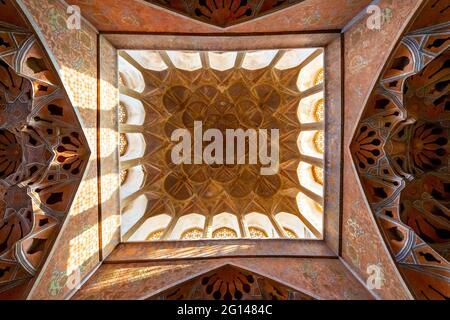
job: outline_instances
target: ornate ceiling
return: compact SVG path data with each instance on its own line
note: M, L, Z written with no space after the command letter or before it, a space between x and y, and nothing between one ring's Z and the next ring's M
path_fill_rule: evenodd
M275 67L288 61L295 51L275 50L271 52L234 53L235 58L228 69L221 71L214 64L214 54L202 53L192 60L192 53L152 52L147 57L158 57L168 67L161 71L146 69L131 57L132 52L121 56L137 69L133 78L124 66L120 69L124 84L121 89L122 99L122 138L121 149L123 221L128 221L132 214L137 215L135 206L139 205L146 211L130 224L128 237L151 219L156 226L164 215L170 218L158 228L148 232L144 239L162 239L203 237L222 238L250 237L309 237L322 238L323 204L323 75L323 62L320 50L305 50L305 56L295 64L279 69ZM203 123L203 132L209 129L217 129L225 136L226 129L279 129L279 172L272 175L261 175L262 164L236 164L174 164L170 154L177 143L171 141L171 134L178 129L187 129L194 137L194 120ZM291 216L298 220L298 226L304 225L307 231L294 231L296 227L280 222L279 214ZM141 101L143 120L135 123L137 101ZM177 236L170 236L179 230L179 224L192 225ZM257 218L247 214L259 214L266 223L256 223ZM142 183L137 182L137 170L143 173ZM233 53L218 54L224 59ZM138 72L143 74L139 85ZM244 216L251 228L246 228ZM246 154L251 149L247 143ZM210 143L203 142L203 149ZM140 142L142 151L137 150ZM252 62L258 67L253 69Z
M66 216L87 164L90 152L78 119L58 78L34 34L27 29L0 22L0 295L8 294L7 290L22 285L14 294L20 297L24 288L37 273L48 253ZM6 10L14 10L8 2Z
M150 298L147 300L314 300L313 298L297 290L290 288L271 279L261 276L249 271L229 265L217 269L204 274Z
M405 36L397 48L367 105L357 128L351 148L354 160L366 195L383 235L402 273L416 296L422 299L449 299L448 281L450 274L449 254L450 242L449 206L450 202L449 148L450 124L449 92L450 46L449 40L450 26L448 22L437 26L415 31Z

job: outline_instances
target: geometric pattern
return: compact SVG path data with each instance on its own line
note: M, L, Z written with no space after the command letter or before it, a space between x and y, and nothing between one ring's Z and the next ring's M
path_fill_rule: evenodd
M282 211L297 216L317 238L322 238L321 230L317 230L303 214L297 196L303 191L298 171L302 159L298 144L299 136L303 128L298 116L299 102L308 94L300 92L297 83L303 64L286 70L275 69L273 61L269 66L255 70L234 67L224 72L205 67L192 71L176 68L168 59L166 71L145 70L128 54L122 52L122 57L142 72L146 87L141 94L122 85L121 93L142 101L146 112L145 127L139 129L135 126L122 125L122 132L141 132L146 142L144 157L121 162L124 180L127 176L126 169L141 164L147 177L139 191L122 200L122 209L144 194L148 198L148 204L145 214L136 225L140 225L149 218L164 214L174 217L171 227L181 217L196 213L210 218L224 212L232 213L239 219L249 213L256 212L267 216L280 235L284 237L285 231L275 223L275 216ZM191 164L173 165L171 158L171 152L176 143L171 141L172 132L177 129L187 129L194 136L193 121L202 121L204 130L216 128L225 136L226 129L279 129L279 170L276 175L260 175L261 164ZM323 83L316 83L314 89L322 89ZM122 122L128 117L123 110ZM246 152L251 149L246 142ZM172 232L169 227L164 234ZM126 143L121 146L126 150ZM323 204L320 198L317 203Z
M76 114L50 62L34 34L29 31L0 21L0 294L7 294L6 290L18 285L25 290L45 260L68 212L88 162L90 151Z
M383 236L403 275L416 297L420 299L448 299L450 295L450 265L449 261L450 237L449 211L450 207L450 101L449 97L450 75L450 40L450 22L436 26L426 28L406 35L398 46L369 101L362 115L351 146L352 155L363 188Z
M217 0L197 0L193 1L179 0L146 0L146 2L169 9L197 20L218 26L224 28L260 17L278 10L286 8L293 5L305 1L303 0Z
M193 279L169 289L150 298L147 300L313 300L315 299L303 293L279 283L273 280L234 266L227 265L206 273Z

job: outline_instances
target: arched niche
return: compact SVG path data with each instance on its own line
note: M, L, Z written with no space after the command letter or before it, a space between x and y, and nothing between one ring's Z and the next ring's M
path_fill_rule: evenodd
M271 62L278 52L278 50L259 50L261 51L247 52L245 55L245 57L242 64L242 68L249 70L255 70L264 68L270 65Z
M118 62L119 64L120 76L124 83L123 84L130 89L135 91L139 93L143 92L145 88L145 81L141 72L123 58L119 56Z
M306 48L308 49L296 49L286 50L283 56L277 63L275 66L276 69L281 70L285 70L293 68L298 66L306 60L316 49L310 48Z
M311 239L315 237L313 235L303 223L300 218L292 214L284 212L279 212L275 217L280 226L287 232L291 232L295 234L295 238L302 239Z
M320 138L321 133L323 138L323 132L318 132L321 130L312 130L310 131L302 131L299 136L298 140L298 144L301 154L312 157L316 158L323 159L324 155L321 151Z
M145 120L146 115L143 103L139 100L131 97L124 94L120 94L120 102L126 111L126 120L125 124L136 125L143 125Z
M127 175L126 179L122 185L120 189L120 197L122 200L126 198L140 189L145 179L145 171L144 171L142 166L134 166L136 167L129 168L127 171Z
M155 51L141 50L127 50L127 53L145 69L156 71L163 71L169 68L168 67L162 58L159 52Z
M209 231L208 229L208 236L212 236L216 230L220 229L225 227L231 229L236 233L237 237L242 237L241 233L240 232L239 224L237 216L233 214L225 212L224 212L214 216L212 222L210 229Z
M297 194L297 203L300 210L301 215L307 219L322 235L323 233L323 209L322 205L318 203L301 192Z
M205 221L206 220L205 216L200 214L194 213L180 217L178 220L173 230L169 236L168 239L172 240L176 240L180 239L184 232L185 232L191 229L204 229Z
M298 171L297 171L299 179L301 185L319 196L323 197L323 186L319 183L317 182L315 177L314 176L314 166L308 163L304 162L300 162L298 167Z
M323 90L319 92L302 99L299 104L298 111L298 116L300 123L311 123L323 121L318 116L320 106L318 105L323 102L324 96Z
M187 71L194 71L202 68L202 63L200 55L198 52L180 51L167 51L167 54L176 68Z
M127 241L145 241L148 237L148 236L157 231L166 229L170 222L172 218L169 214L161 214L160 215L154 216L147 219L133 234Z
M301 71L297 83L298 89L303 92L319 84L318 78L320 78L320 74L324 69L324 54L322 53L305 66Z
M126 234L130 229L130 228L134 226L137 221L143 217L146 211L148 202L146 195L141 195L135 199L122 210L121 221L121 232L122 236Z
M144 156L146 147L146 143L144 137L141 133L125 133L126 138L127 142L128 145L124 154L120 157L120 161L126 161L140 158Z
M244 216L244 220L246 225L249 229L253 227L264 231L268 238L278 238L278 235L269 218L265 215L260 213L252 212L253 213L249 213Z
M234 67L235 65L237 56L237 52L208 52L208 54L209 64L212 69L220 71L225 71L230 69Z

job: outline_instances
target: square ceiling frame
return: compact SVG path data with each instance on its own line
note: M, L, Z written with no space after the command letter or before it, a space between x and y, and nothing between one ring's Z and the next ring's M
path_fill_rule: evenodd
M312 240L330 250L335 256L340 256L342 251L342 217L343 155L343 123L344 115L343 111L344 61L343 38L340 33L324 31L311 33L295 32L272 34L213 34L194 35L190 34L128 33L104 32L99 34L99 38L103 37L111 43L117 51L122 50L143 50L206 51L243 51L277 49L323 48L324 52L325 86L324 90L325 98L325 145L330 147L325 147L324 162L325 181L324 186L324 207L323 240ZM119 248L122 255L127 251L126 246L144 246L141 250L155 250L155 244L150 242L140 242L138 243L120 243ZM228 246L230 241L235 242L257 243L262 240L250 239L226 240ZM184 240L160 241L162 246L167 246L170 241L176 246L181 246ZM285 239L263 239L270 248L270 242L289 241ZM212 241L217 245L217 240L207 240L194 240L208 243ZM256 255L267 255L266 249L264 252L257 251ZM295 242L311 243L311 240L299 240ZM299 256L310 255L302 251ZM283 253L274 252L270 255L278 255ZM315 255L324 256L323 252ZM115 260L113 256L110 260Z

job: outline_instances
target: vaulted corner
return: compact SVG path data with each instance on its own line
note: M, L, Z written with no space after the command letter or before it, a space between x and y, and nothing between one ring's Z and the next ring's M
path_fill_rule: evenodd
M450 231L449 216L450 190L449 159L450 114L449 101L450 24L446 22L434 26L428 14L441 9L442 3L417 18L415 22L420 28L410 28L395 50L368 101L356 130L351 147L351 151L356 169L359 175L361 184L384 239L402 275L417 299L449 299L449 266Z
M238 0L197 0L193 1L179 0L147 0L144 2L171 10L179 14L182 14L194 19L223 28L248 21L274 12L278 10L284 9L304 1L300 0L289 1L285 0L260 0L256 1Z
M0 298L25 298L51 249L54 242L64 222L87 165L90 151L78 118L54 69L40 42L25 21L18 21L20 25L3 22L12 16L16 19L21 16L20 11L9 2L0 4L0 252Z
M194 278L163 292L157 294L148 298L148 300L313 300L314 298L306 294L270 279L241 268L230 265L226 265Z

